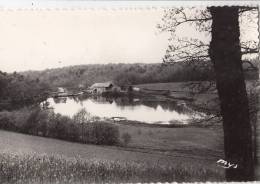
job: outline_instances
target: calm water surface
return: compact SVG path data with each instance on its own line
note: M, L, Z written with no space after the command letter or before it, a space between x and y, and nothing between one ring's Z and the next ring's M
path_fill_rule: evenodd
M194 118L198 119L203 118L205 114L193 111L193 110L183 103L180 104L172 102L144 101L139 100L141 99L118 98L114 99L110 99L102 97L81 99L77 97L75 98L48 98L47 101L49 107L53 108L55 113L58 113L72 117L83 108L92 116L102 118L123 117L129 120L144 122L149 123L161 123L165 124L174 123L187 123Z

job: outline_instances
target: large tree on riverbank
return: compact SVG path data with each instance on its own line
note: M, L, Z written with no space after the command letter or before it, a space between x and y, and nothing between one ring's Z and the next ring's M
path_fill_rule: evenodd
M171 45L168 47L164 61L167 62L185 62L196 65L196 61L205 61L205 67L213 66L216 77L216 84L221 106L221 113L223 120L225 160L233 164L237 164L237 168L231 167L226 170L226 179L229 181L249 181L254 179L254 164L253 153L252 132L249 115L249 107L245 83L242 66L242 53L254 53L258 52L257 47L257 42L252 42L242 43L240 37L239 16L241 13L257 9L246 7L225 7L210 7L206 9L198 10L193 14L181 8L172 9L167 12L163 19L163 25L159 28L164 31L170 31L172 35L172 40L176 39L175 32L177 27L185 23L194 24L201 31L207 31L211 36L211 41L209 45L197 39L179 39L179 44Z

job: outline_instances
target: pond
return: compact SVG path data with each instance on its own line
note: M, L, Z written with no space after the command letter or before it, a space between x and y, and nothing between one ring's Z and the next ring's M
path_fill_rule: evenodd
M204 113L197 112L188 107L183 101L182 103L163 101L146 101L135 98L126 98L128 97L112 99L114 98L97 97L93 98L67 97L57 98L48 98L45 103L47 102L49 108L53 108L54 112L58 113L72 117L83 108L93 117L106 118L121 117L132 121L136 121L148 123L174 124L185 124L189 123L192 119L200 119L206 116Z

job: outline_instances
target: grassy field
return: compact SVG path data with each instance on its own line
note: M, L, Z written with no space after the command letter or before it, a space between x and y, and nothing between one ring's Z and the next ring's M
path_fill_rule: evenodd
M135 86L142 88L140 89L146 89L163 90L170 90L172 92L189 92L196 89L193 88L193 90L189 84L192 84L192 82L170 82L168 83L156 83L140 84ZM205 86L209 84L209 82L202 82L201 84L205 85Z
M201 128L188 127L182 128L170 128L148 127L139 126L123 125L119 125L119 129L122 135L125 132L131 134L132 140L128 145L128 149L131 149L155 153L162 153L165 155L176 157L181 157L189 159L208 160L215 160L220 157L223 157L222 153L223 151L223 133L221 127Z
M217 128L168 128L148 127L125 125L118 125L121 134L127 132L132 138L127 146L102 146L74 143L54 139L32 136L16 133L4 131L0 131L0 142L1 150L0 157L2 159L0 170L0 175L1 183L8 181L18 181L20 180L54 182L58 181L69 182L98 182L103 181L110 182L115 181L128 182L175 181L218 181L223 180L224 176L223 169L216 166L216 161L223 157L223 147L222 142L223 137L221 129ZM32 174L29 174L24 167L32 169ZM69 176L65 173L72 173L73 178ZM15 173L12 177L10 173ZM57 178L54 176L56 171ZM6 168L7 172L2 168ZM88 171L93 169L95 171Z
M148 165L144 163L130 162L123 162L103 160L94 159L88 160L77 157L73 159L68 159L61 156L30 154L23 155L19 154L1 153L1 158L0 182L3 183L100 183L107 182L105 183L118 182L118 183L125 182L166 182L177 181L175 182L188 181L192 182L201 181L217 181L216 177L220 177L216 170L206 169L201 165L199 170L197 169L198 165L195 167L191 165L179 164L171 165L173 166L160 165L156 163Z
M198 92L196 89L198 88L192 88L192 84L195 84L199 82L194 81L196 82L178 82L160 83L153 83L143 84L135 85L138 87L142 89L146 89L161 90L169 90L172 92L192 92L190 91ZM253 85L257 82L252 80L253 81L246 81L247 90L253 87ZM215 88L215 84L212 83L211 90L209 93L217 93L216 89ZM206 87L210 85L210 82L204 81L205 82L200 82L200 85Z

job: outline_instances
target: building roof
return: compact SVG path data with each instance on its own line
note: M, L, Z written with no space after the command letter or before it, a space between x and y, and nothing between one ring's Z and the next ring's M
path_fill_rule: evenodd
M95 83L89 88L100 88L111 87L109 86L114 84L111 82L106 82L104 83Z

